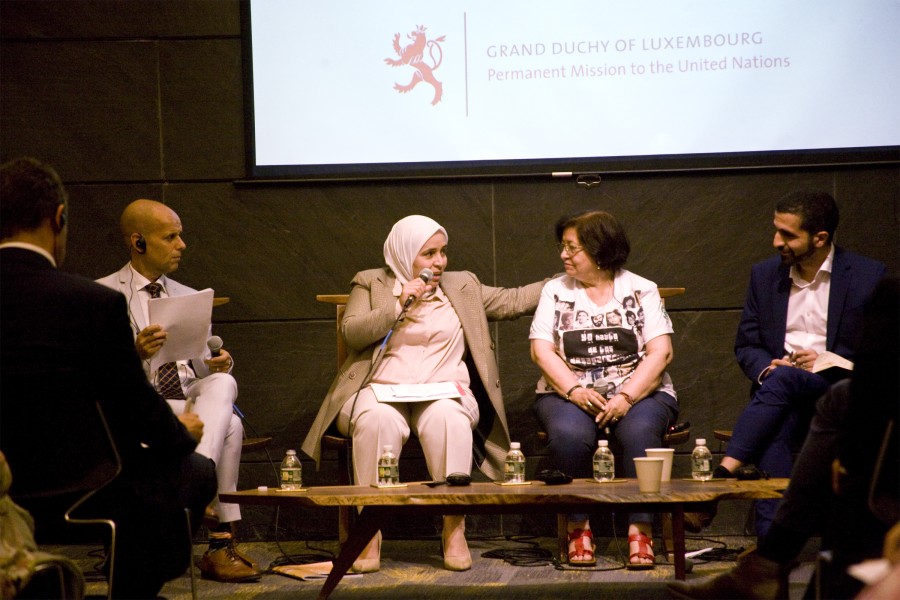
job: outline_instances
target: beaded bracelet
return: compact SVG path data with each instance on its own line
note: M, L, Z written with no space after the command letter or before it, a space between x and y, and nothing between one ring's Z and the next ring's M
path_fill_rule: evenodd
M577 384L574 386L566 392L565 397L566 401L570 400L571 395L576 389L584 387L580 384Z

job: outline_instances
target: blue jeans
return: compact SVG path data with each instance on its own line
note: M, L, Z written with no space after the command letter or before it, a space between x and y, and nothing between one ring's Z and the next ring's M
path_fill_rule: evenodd
M728 444L726 455L746 463L754 463L772 477L790 477L793 467L793 450L804 437L817 400L828 390L830 383L823 377L798 368L777 367L765 379L735 423L732 438ZM780 501L775 500L756 501L756 533L761 539L768 532Z
M538 419L547 433L550 458L555 468L575 478L592 478L592 459L597 446L597 440L606 436L598 428L593 417L565 399L555 394L546 394L538 397L533 408ZM636 473L633 458L645 456L644 449L661 447L668 424L675 421L679 412L676 399L666 393L658 391L636 403L618 423L610 427L612 435L619 443L623 452L623 476L635 479ZM647 513L634 513L629 516L629 523L652 522L652 515ZM586 519L588 515L572 514L568 518L574 522Z

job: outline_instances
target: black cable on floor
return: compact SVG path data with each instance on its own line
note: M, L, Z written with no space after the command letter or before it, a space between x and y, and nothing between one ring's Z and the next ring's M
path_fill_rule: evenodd
M580 567L561 563L552 552L539 547L533 536L505 536L500 538L496 537L476 538L483 540L502 540L525 544L529 546L528 548L504 548L483 552L480 557L486 558L501 559L513 566L524 567L532 567L553 566L555 570L566 571L612 571L624 568L624 564L617 563L615 567ZM600 560L611 562L606 557L599 557Z
M323 548L314 548L310 546L308 540L304 542L306 547L316 552L296 555L288 554L283 548L279 539L279 528L280 506L276 505L274 521L274 542L282 556L273 560L265 572L272 573L272 567L295 564L307 564L334 560L335 556L333 552ZM274 475L276 485L280 484L280 474L270 453L268 447L263 448ZM252 424L247 420L245 415L241 414L242 420L253 436L259 436Z
M704 553L691 559L697 564L704 564L710 562L736 562L738 556L746 550L743 548L734 549L732 548L719 548Z
M335 557L334 553L324 548L311 548L308 541L304 541L306 547L319 552L318 554L311 553L296 555L289 554L284 550L278 537L279 528L278 523L280 515L280 506L276 505L274 529L275 537L274 541L281 554L281 556L273 560L265 571L271 573L273 567L278 566L296 564L307 564L328 561L333 561Z
M716 539L700 536L696 537L692 536L685 539L715 546L713 549L695 556L690 559L695 564L706 564L712 562L736 562L738 556L747 550L743 546L736 548L729 548L726 542Z
M500 559L511 565L521 567L531 567L546 566L552 564L552 554L543 548L539 548L537 542L532 541L531 538L524 538L512 536L503 536L502 540L525 544L530 547L524 548L503 548L487 551L481 554L482 558Z
M555 570L562 571L595 572L602 572L615 571L625 569L625 565L619 561L615 561L605 556L595 556L599 565L601 561L606 562L613 566L606 567L592 566L575 566L568 564L561 563L557 557L551 560Z

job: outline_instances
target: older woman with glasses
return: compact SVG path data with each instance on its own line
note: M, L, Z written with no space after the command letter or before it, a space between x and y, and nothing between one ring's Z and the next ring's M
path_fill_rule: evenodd
M499 379L499 369L487 321L508 320L534 312L544 282L510 289L484 286L472 272L448 271L447 230L428 217L411 215L395 223L384 245L385 267L363 271L354 276L341 330L350 352L331 387L303 445L303 450L319 462L322 436L332 425L343 435L352 437L354 477L357 484L369 485L377 482L377 461L383 445L392 445L397 455L412 431L419 438L431 478L444 481L450 473L470 473L474 456L479 467L490 479L502 479L503 463L510 442ZM458 572L470 568L472 562L464 534L464 516L444 516L442 536L444 567ZM408 398L403 403L377 398L372 384L407 384L414 392L417 384L454 382L455 394L444 399ZM371 572L380 569L380 531L354 563L354 571Z
M565 273L545 284L530 332L532 358L543 373L538 385L535 412L548 434L550 458L558 469L574 477L591 477L592 459L598 440L613 436L622 448L624 475L632 478L636 476L633 458L644 455L644 449L660 447L667 426L677 418L678 407L674 389L666 370L673 357L671 338L673 330L655 283L623 269L631 248L624 230L611 213L591 211L560 219L555 229ZM651 515L642 513L629 515L629 568L640 569L653 568ZM573 514L568 516L569 562L574 565L591 565L596 563L588 514ZM644 310L644 321L623 325L622 314L637 307ZM585 311L590 317L589 325L584 326L570 316Z

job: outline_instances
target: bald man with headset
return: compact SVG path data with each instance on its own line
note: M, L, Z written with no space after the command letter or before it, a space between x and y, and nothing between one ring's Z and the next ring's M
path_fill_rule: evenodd
M179 216L171 208L155 200L139 199L126 206L121 218L121 233L130 253L130 262L118 271L97 281L124 294L127 300L136 347L148 379L166 399L177 416L195 412L204 423L204 432L196 451L215 461L219 493L236 490L243 434L242 423L232 410L238 394L237 385L231 374L233 363L231 355L222 348L215 357L207 348L204 355L177 362L172 371L173 385L166 385L167 364L151 370L151 360L166 342L167 333L160 325L151 323L147 312L150 298L187 295L197 291L167 277L178 268L186 245L182 238L183 229ZM240 507L235 504L224 504L216 500L208 516L219 523L210 528L210 546L200 562L201 573L208 579L225 582L257 581L261 574L256 563L239 552L234 544L234 523L240 519Z

